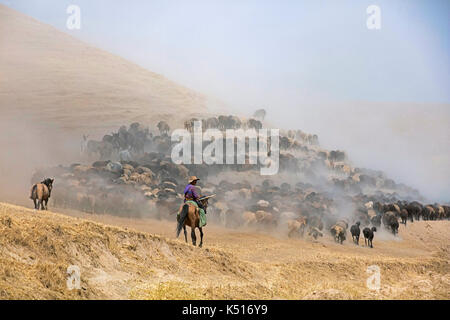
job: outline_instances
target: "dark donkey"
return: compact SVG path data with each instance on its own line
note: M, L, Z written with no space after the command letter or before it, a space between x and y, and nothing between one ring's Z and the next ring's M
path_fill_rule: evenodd
M42 210L46 210L48 209L47 204L51 194L52 189L52 185L54 181L54 179L46 178L48 179L46 179L40 183L34 184L31 190L30 200L31 199L32 199L34 203L36 211L37 209L38 211L40 206ZM45 207L44 205L45 202Z
M186 226L191 226L191 234L192 242L195 247L196 241L195 228L199 229L201 237L199 247L202 247L203 241L203 232L201 227L199 227L200 217L200 212L199 208L191 204L184 203L180 208L176 232L176 236L178 237L183 227L186 243L187 241L187 233ZM206 210L208 205L208 201L209 197L204 197L197 200L201 203L206 214Z

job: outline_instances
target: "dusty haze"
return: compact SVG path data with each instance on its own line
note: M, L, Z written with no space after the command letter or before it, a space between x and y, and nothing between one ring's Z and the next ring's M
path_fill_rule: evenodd
M297 126L311 132L318 132L320 142L325 148L346 150L354 165L383 171L398 182L404 183L417 189L426 197L434 201L450 201L450 188L448 183L450 176L450 104L383 103L351 102L349 103L302 103L296 108L292 108L292 114L282 113L275 115L278 123L292 127Z
M32 172L42 166L72 163L80 160L79 152L82 134L89 134L91 138L100 138L104 134L115 130L122 124L129 124L135 121L154 124L161 119L172 119L174 114L190 113L190 110L206 111L206 100L202 95L166 79L162 76L148 71L124 59L88 45L47 25L4 6L0 4L0 72L1 76L0 95L0 146L2 153L0 160L0 170L3 181L8 181L7 185L3 184L0 195L5 200L23 203L27 203Z

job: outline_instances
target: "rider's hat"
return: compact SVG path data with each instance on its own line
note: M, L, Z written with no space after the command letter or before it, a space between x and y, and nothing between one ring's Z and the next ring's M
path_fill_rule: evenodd
M195 176L191 176L189 179L189 183L192 183L194 181L201 180Z

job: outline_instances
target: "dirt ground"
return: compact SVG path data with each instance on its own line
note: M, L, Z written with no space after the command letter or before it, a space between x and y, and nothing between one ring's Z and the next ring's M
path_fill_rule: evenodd
M334 243L328 233L316 241L312 239L289 239L281 232L273 234L262 230L232 230L212 225L205 227L204 248L199 248L185 243L182 235L176 240L174 232L175 222L149 219L133 219L102 215L91 215L73 211L65 211L61 214L33 210L2 203L0 207L0 231L3 235L0 241L0 297L4 299L18 298L49 299L283 299L450 299L449 235L450 221L420 221L400 227L399 236L395 237L383 231L376 233L373 250L364 246L364 241L357 247L348 238L343 245ZM81 271L81 290L68 290L66 269L69 265L78 265ZM380 269L380 286L378 290L369 290L366 283L371 275L366 269L374 265Z

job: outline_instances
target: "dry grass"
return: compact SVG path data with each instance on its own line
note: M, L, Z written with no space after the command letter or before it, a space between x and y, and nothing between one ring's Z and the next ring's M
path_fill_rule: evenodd
M41 211L37 212L21 207L0 203L0 298L5 299L250 299L448 299L450 290L448 231L449 221L420 222L400 230L401 241L389 239L374 241L375 249L357 247L348 242L341 246L333 243L327 236L319 242L297 239L287 239L259 233L239 232L210 226L206 229L205 248L199 249L178 240L171 239L174 225L169 222L115 218L108 216L90 216L91 220L97 219L122 226L117 227L76 217ZM374 264L381 268L381 290L372 292L366 288L367 267ZM81 290L68 290L66 284L68 265L78 265L81 270ZM157 230L164 236L157 236L149 233Z

